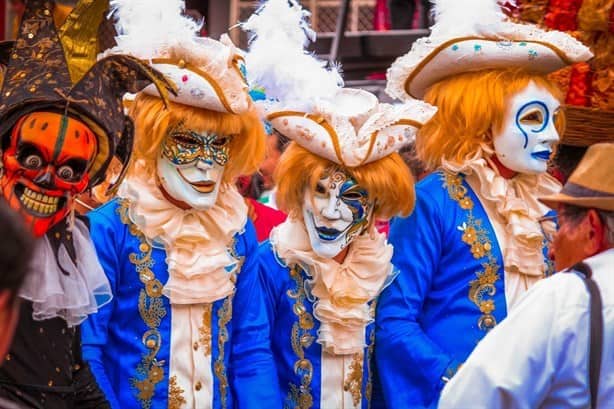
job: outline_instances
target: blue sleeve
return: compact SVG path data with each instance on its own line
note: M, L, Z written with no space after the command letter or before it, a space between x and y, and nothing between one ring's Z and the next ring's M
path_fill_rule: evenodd
M412 215L406 218L395 219L391 226L390 242L394 247L393 263L401 272L390 286L383 291L378 302L376 321L376 361L387 406L392 408L411 407L425 407L437 401L437 397L444 384L442 378L449 368L453 368L455 364L452 358L428 337L421 325L421 315L424 301L428 294L433 276L437 271L442 251L442 236L441 213L437 207L437 202L424 190L418 190L416 207Z
M270 343L270 325L264 303L264 297L261 283L258 276L257 241L253 224L248 221L245 232L242 236L245 248L243 265L237 279L236 291L233 303L233 331L231 360L233 389L238 408L281 408L281 403L278 398L276 371Z
M283 282L281 278L275 279L282 268L276 257L269 241L267 240L260 245L258 252L258 265L259 275L264 295L264 302L269 322L273 323L276 321L277 309L277 304L279 299L280 287Z
M110 381L104 369L104 355L103 351L108 339L108 324L115 308L117 283L119 272L119 257L117 253L116 232L114 227L118 226L114 210L116 207L115 202L110 202L98 210L93 212L88 215L90 223L90 234L97 252L98 258L109 281L114 296L112 301L104 306L95 314L90 315L86 321L81 325L82 339L82 349L83 359L87 361L100 387L105 394L112 408L117 409L121 408Z

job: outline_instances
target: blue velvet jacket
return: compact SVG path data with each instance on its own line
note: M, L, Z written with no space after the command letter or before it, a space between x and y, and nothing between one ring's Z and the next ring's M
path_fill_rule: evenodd
M452 377L457 369L487 332L506 316L502 253L493 228L481 203L462 175L438 172L428 176L417 185L417 201L415 210L409 217L393 220L390 233L390 242L394 247L393 263L401 270L400 276L381 294L378 304L376 355L377 368L382 375L382 383L387 406L391 408L418 408L435 406L446 379Z
M297 267L289 268L277 257L269 241L265 241L260 245L259 252L260 275L265 294L265 305L271 324L271 343L276 364L279 383L278 392L284 408L321 408L322 348L316 341L320 323L313 315L313 301L306 290L305 281L309 278L303 269ZM375 331L374 325L370 324L366 330L366 346L361 365L363 370L354 377L347 377L344 385L339 384L339 388L346 387L353 389L353 398L360 402L360 408L381 408L383 404L379 382L375 379L373 354ZM372 303L373 314L375 305Z
M83 353L99 383L114 408L168 408L173 397L173 388L169 389L171 309L168 300L160 291L168 276L164 248L152 247L135 225L130 222L127 215L128 203L115 199L90 214L91 234L101 263L112 286L114 299L82 325ZM244 232L235 236L235 251L237 256L244 257L242 268L238 276L234 295L213 303L211 326L211 357L213 380L213 408L275 408L280 406L270 376L275 370L270 350L269 329L257 268L257 243L253 226L249 221Z

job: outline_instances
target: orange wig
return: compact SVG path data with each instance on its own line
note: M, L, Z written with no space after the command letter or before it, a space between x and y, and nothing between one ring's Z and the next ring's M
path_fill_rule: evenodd
M146 170L153 176L156 168L156 161L160 155L163 142L169 131L182 122L191 128L202 132L206 131L232 136L229 149L229 161L225 166L223 178L223 183L232 183L238 176L253 173L257 170L260 163L264 158L265 150L265 133L264 128L254 108L246 113L239 115L208 110L170 102L167 110L160 98L140 93L130 107L130 115L135 123L135 134L134 161L142 161L145 165ZM130 171L135 171L134 166Z
M430 171L436 169L445 161L460 164L480 154L481 151L492 152L493 148L492 134L502 128L509 98L527 87L531 81L536 85L547 90L560 100L561 95L555 84L549 81L546 77L536 74L532 74L520 69L503 69L469 72L447 78L431 86L424 97L425 101L438 107L437 113L418 132L416 139L416 148L418 156ZM562 111L556 122L557 131L562 135L565 122L564 114Z
M314 193L318 181L327 174L339 170L343 171L352 176L368 193L369 199L375 202L374 217L380 219L388 219L399 214L406 216L413 210L415 199L414 182L410 171L398 153L394 153L375 161L353 168L347 168L316 155L297 144L292 142L281 157L274 175L277 187L277 202L281 210L287 213L294 218L300 218L304 200L305 189L310 188Z

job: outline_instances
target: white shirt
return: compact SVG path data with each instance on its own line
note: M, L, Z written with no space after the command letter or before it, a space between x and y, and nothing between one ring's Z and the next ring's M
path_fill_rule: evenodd
M536 284L519 302L512 312L482 340L459 371L443 390L439 403L440 409L506 408L589 408L590 396L588 377L589 294L581 278L574 273L559 273ZM601 372L599 385L598 408L614 408L614 248L585 260L593 270L593 277L599 287L603 302L604 333Z

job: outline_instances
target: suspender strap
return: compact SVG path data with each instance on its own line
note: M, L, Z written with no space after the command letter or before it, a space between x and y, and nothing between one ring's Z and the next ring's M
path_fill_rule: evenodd
M589 379L591 399L591 408L595 409L597 405L599 381L601 366L603 342L603 316L602 312L603 308L601 295L598 287L596 283L592 278L592 270L590 266L584 262L579 262L572 269L579 272L583 275L583 280L590 295L590 328L589 351Z

